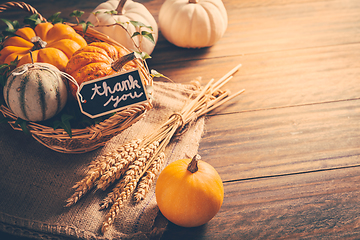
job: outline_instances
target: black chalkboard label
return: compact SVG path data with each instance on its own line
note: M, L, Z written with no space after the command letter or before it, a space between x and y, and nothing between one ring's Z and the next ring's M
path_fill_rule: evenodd
M95 118L117 111L135 104L148 101L147 93L140 74L139 70L135 69L127 72L113 75L89 81L84 82L80 85L79 92L77 96L81 112L91 118Z

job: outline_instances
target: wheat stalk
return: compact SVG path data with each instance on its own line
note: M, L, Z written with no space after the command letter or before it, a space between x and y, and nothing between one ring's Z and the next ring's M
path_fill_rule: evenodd
M123 207L125 201L129 198L131 194L134 190L136 186L137 182L137 180L136 179L132 179L129 183L126 184L123 190L118 197L115 202L112 206L110 210L106 216L106 218L102 225L101 232L103 233L113 224L116 217L119 213L121 208Z
M147 160L151 158L159 144L159 143L155 141L155 142L151 144L145 148L140 150L136 160L130 165L129 166L124 176L121 180L113 189L101 203L100 205L100 209L108 208L111 205L122 195L126 185L133 181L134 179L137 181L139 180L145 168Z
M138 139L124 145L115 151L120 153L120 155L119 160L102 175L97 184L97 188L100 189L105 190L113 183L122 176L128 166L135 160L137 155L138 155L138 149L140 142L141 144L141 139Z
M68 207L74 204L84 195L94 187L97 180L114 164L117 158L117 154L116 152L112 152L110 153L102 156L98 159L89 164L88 170L85 177L80 181L76 183L73 187L75 190L74 194L66 201L67 203L66 207Z
M164 164L165 159L165 155L162 151L157 158L154 161L144 175L140 180L138 184L138 186L134 194L134 199L137 203L146 198L145 197L156 177L160 171Z
M135 203L141 201L145 196L164 164L165 155L164 151L174 135L183 133L188 127L193 122L202 116L237 96L244 92L244 90L239 91L231 95L230 91L224 91L220 89L231 79L233 74L242 66L239 64L216 82L212 78L190 102L185 105L181 112L172 114L160 127L140 140L136 140L126 144L109 154L106 154L90 165L89 170L85 178L73 186L76 190L72 197L68 199L68 206L75 203L87 192L96 185L97 189L105 190L118 179L121 179L101 203L100 210L111 207L102 226L101 231L103 233L111 226L120 210L129 199L133 195Z

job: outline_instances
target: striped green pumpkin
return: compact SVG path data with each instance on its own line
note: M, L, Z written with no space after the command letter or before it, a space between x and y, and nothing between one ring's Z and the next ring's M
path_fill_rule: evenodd
M61 76L59 71L55 66L45 63L36 63L32 64L26 64L14 69L10 74L3 90L5 102L11 111L17 116L28 121L42 121L51 118L61 111L65 105L67 100L67 88L65 83Z

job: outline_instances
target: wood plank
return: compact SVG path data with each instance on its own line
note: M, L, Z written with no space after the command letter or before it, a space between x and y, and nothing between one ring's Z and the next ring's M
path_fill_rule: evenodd
M225 183L225 196L223 205L219 212L209 223L197 228L183 228L170 223L167 230L161 240L172 239L358 239L360 235L360 204L358 200L360 196L360 169L357 167L286 176L229 183Z
M358 30L360 26L360 1L348 0L224 0L229 16L229 26L223 38L214 47L194 50L178 48L167 42L161 34L149 65L177 82L186 83L198 76L203 76L205 84L210 78L218 78L238 63L242 63L243 67L227 87L234 91L245 88L246 92L242 96L214 112L207 118L205 134L200 144L200 155L217 169L225 182L225 197L223 206L214 219L202 227L186 229L171 224L162 239L334 239L360 239L359 205L360 189L359 161L360 157L359 121L360 115L359 83L360 69L358 65L360 49ZM86 11L83 20L102 0L67 0L59 1L27 0L47 18L59 9L66 18L75 9ZM148 0L136 0L143 3L157 19L162 1ZM1 18L11 18L17 16L12 12Z
M163 63L183 61L191 59L204 59L228 56L240 56L244 54L307 48L355 43L359 42L359 35L355 32L360 26L359 15L360 5L358 1L345 0L319 1L294 0L285 2L281 1L245 1L240 4L235 0L224 0L225 7L227 7L229 22L227 31L221 40L211 48L199 49L184 49L176 47L165 40L160 32L158 43L152 55L157 63ZM72 1L68 0L54 3L52 12L48 10L49 2L35 0L26 1L37 9L46 19L60 9L62 17L69 19L69 14L74 10L80 10L85 11L83 21L99 3L98 1ZM138 1L143 3L158 21L158 15L162 1L146 1ZM22 20L17 17L24 14L20 12L1 13L2 18ZM75 18L69 20L75 23ZM3 28L5 23L0 23Z
M203 159L215 167L224 181L285 174L348 166L358 165L360 157L360 126L359 122L360 114L360 100L308 105L298 107L290 107L259 111L253 111L213 116L207 119L205 133L200 143L199 152Z
M245 5L251 1L247 1L242 4L235 0L225 0L224 3L227 8L229 22L227 31L220 41L212 47L198 50L177 48L165 41L163 37L159 37L159 43L156 47L152 56L158 62L163 63L183 61L194 58L201 59L215 58L227 56L240 56L244 54L287 50L328 46L355 43L359 42L359 36L356 31L360 26L360 17L358 13L360 9L360 2L349 0L290 2L286 4L282 1L253 1L256 5Z
M224 108L220 108L214 113L235 112L258 109L265 109L277 107L290 106L347 99L355 99L359 97L360 87L358 83L360 75L360 69L358 65L360 53L360 44L348 44L350 45L335 46L311 49L306 49L246 55L242 57L232 57L172 63L161 65L150 66L150 68L155 69L177 82L186 83L202 75L204 85L212 78L218 79L239 63L243 64L239 71L229 83L224 87L234 92L244 88L246 92Z

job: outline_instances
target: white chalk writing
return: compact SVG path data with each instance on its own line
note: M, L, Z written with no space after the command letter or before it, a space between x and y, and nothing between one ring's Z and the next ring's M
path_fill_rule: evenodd
M98 86L95 82L93 89L92 87L93 93L91 99L91 100L95 98L97 94L98 95L100 96L105 95L107 98L110 94L111 95L117 92L121 92L131 90L137 88L141 88L138 83L138 80L134 80L134 79L130 74L128 78L129 79L119 82L116 83L113 88L112 88L108 86L106 81L103 82L102 86ZM102 93L101 91L102 89Z
M118 104L122 101L126 101L128 97L133 98L131 99L140 98L143 94L144 93L137 94L137 92L134 92L134 94L130 93L121 95L122 96L118 96L114 97L113 94L109 99L104 105L105 106L106 106L112 101L114 101L113 107L116 108Z

